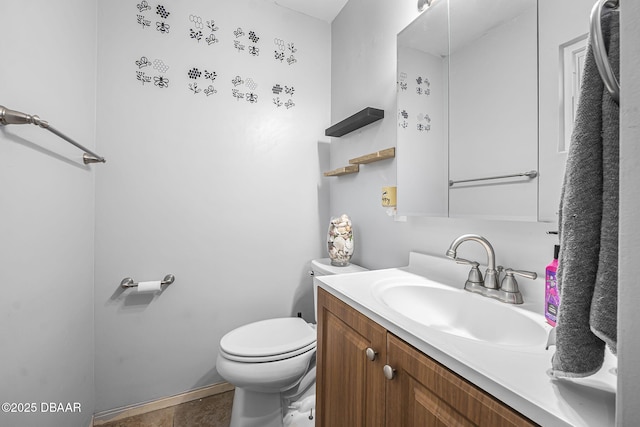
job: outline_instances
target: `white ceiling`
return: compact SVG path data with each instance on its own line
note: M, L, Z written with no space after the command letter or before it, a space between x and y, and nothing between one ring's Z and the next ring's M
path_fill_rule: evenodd
M271 0L276 4L296 11L322 20L331 23L347 2L349 0Z

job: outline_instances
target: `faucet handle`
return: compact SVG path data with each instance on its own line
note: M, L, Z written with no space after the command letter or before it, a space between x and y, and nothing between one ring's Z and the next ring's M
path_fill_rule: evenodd
M479 263L475 261L471 261L466 259L456 257L455 259L454 257L454 261L459 264L470 265L473 267L471 268L477 268L479 265Z
M484 281L482 274L479 269L479 263L475 261L472 261L460 258L455 258L456 263L461 264L467 265L471 265L471 269L468 275L467 283L483 285Z
M537 273L535 272L520 270L515 270L508 268L506 270L505 268L505 273L509 273L513 274L534 280L537 278Z
M509 268L504 269L505 275L501 283L501 290L508 292L519 292L518 285L514 275L516 275L534 280L537 278L537 273L528 271L520 270L514 270Z
M479 269L479 263L475 261L471 261L466 259L460 258L455 258L456 263L461 264L467 265L471 265L471 270L469 271L467 280L465 283L465 289L472 292L481 292L484 287L484 280L482 274Z

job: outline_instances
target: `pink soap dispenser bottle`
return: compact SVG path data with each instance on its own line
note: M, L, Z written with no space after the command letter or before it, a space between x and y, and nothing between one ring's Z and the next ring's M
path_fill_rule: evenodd
M545 318L550 325L556 327L558 309L560 302L560 294L557 285L557 278L558 260L560 245L554 245L554 260L546 267L545 282Z

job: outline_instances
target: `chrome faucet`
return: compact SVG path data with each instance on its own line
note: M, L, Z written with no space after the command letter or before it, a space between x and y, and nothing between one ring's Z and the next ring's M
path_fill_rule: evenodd
M462 264L471 264L473 267L473 261L468 261L463 259L457 258L457 249L459 245L466 241L475 241L481 244L487 252L488 267L485 273L484 280L480 282L484 288L493 289L499 289L499 274L496 270L494 249L487 239L481 236L473 234L466 234L459 237L452 242L446 253L446 256Z
M523 304L523 298L514 275L517 275L531 279L536 279L538 275L534 272L524 271L507 268L506 270L501 266L496 267L495 262L495 252L489 241L483 237L475 234L465 234L454 240L446 252L446 256L461 264L471 265L471 270L465 283L464 289L471 292L479 293L485 296L497 299L506 303L519 304ZM481 244L485 248L487 255L488 266L483 279L482 274L479 270L479 263L475 261L471 261L457 257L457 249L464 241L475 241ZM505 276L500 284L500 275L503 270L505 271Z

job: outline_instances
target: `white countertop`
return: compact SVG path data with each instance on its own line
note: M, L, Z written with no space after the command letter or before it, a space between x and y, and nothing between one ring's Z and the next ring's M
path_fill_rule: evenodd
M448 259L411 252L409 266L405 267L330 276L315 276L318 285L364 314L394 334L542 426L584 426L603 427L615 425L615 392L617 379L615 375L616 358L608 352L603 368L596 374L588 378L572 380L559 380L550 378L546 372L550 369L554 346L546 351L544 343L528 347L499 345L452 335L429 327L414 321L385 305L372 291L376 282L410 277L418 281L427 278L457 288L463 288L468 270ZM517 307L538 314L543 324L544 279L540 278L534 281L518 280L526 303ZM500 324L488 326L499 328Z

